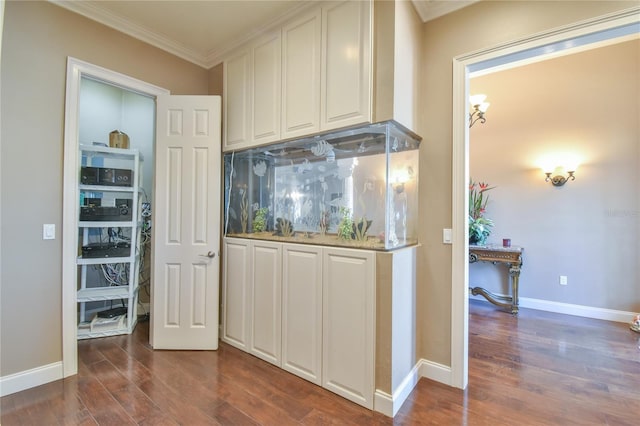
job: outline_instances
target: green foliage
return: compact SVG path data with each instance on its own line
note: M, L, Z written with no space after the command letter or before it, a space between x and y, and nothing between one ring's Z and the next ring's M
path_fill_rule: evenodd
M351 210L345 207L340 207L340 212L342 216L341 222L339 223L338 230L338 236L342 239L347 240L351 240L352 238L353 222L351 216Z
M366 241L367 237L367 232L371 225L372 221L365 218L367 217L362 217L352 225L353 228L352 237L359 241Z
M483 182L477 183L470 181L469 188L469 215L475 219L483 216L486 210L486 204L488 203L489 197L485 193L490 190L495 188L493 187L489 187L489 184Z
M469 214L469 240L470 244L479 245L484 245L487 239L491 232L491 228L493 224L492 220L483 217L479 217L475 219Z
M259 208L256 212L256 214L253 223L253 232L262 232L266 230L266 217L268 212L268 208Z
M275 231L274 235L286 237L290 237L294 235L293 225L290 220L283 218L276 218Z
M484 245L491 232L493 225L492 220L484 217L489 198L486 192L494 188L483 182L476 183L471 180L469 184L469 243L476 245Z

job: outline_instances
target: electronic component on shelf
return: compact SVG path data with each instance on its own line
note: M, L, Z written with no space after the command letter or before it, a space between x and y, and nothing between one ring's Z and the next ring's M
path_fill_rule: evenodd
M120 242L96 243L91 243L82 247L82 258L98 258L121 257L129 257L131 252L131 247L130 243L126 241Z
M127 307L117 307L98 312L97 315L100 318L111 318L122 315L126 315L127 313Z
M132 221L132 213L130 208L125 204L118 206L100 206L90 207L82 206L80 209L80 221Z
M83 166L81 169L80 183L86 185L97 185L120 186L132 187L133 172L132 170L126 169L108 168Z
M102 200L102 198L86 197L84 199L84 205L87 206L94 207L101 206Z

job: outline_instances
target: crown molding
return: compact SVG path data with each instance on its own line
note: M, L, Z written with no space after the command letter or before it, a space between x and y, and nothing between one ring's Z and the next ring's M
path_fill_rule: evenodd
M481 0L445 0L411 0L423 23L432 20L470 5Z
M181 43L160 34L144 26L137 24L104 9L93 3L65 0L48 0L49 2L121 32L204 68L208 69L221 63L227 54L260 34L273 30L294 16L317 5L319 1L305 1L281 15L275 21L270 21L221 48L213 49L207 52L199 52Z
M81 15L135 38L202 67L207 68L207 64L204 55L195 51L180 43L159 34L150 29L132 22L120 16L114 14L99 7L92 3L78 1L56 0L47 0L51 3Z

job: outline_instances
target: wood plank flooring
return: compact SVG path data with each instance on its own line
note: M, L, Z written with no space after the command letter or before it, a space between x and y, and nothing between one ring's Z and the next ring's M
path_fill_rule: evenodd
M1 398L1 425L392 425L640 425L640 334L630 331L628 325L524 309L515 317L484 302L470 301L469 385L465 392L422 378L394 419L365 409L223 343L217 352L181 351L152 351L148 344L148 323L140 323L132 335L82 341L78 343L79 375Z

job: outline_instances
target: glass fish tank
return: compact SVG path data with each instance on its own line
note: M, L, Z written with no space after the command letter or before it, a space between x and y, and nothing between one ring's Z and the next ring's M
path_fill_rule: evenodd
M419 136L393 121L378 123L344 129L303 138L224 154L224 235L234 237L379 250L388 250L416 244L419 218L418 207Z

